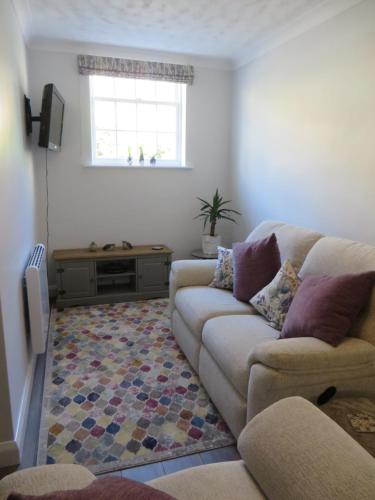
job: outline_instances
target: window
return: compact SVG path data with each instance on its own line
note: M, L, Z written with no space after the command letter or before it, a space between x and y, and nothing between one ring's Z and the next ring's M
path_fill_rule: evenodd
M186 84L159 81L91 75L90 80L91 140L92 165L125 166L185 166L185 120Z

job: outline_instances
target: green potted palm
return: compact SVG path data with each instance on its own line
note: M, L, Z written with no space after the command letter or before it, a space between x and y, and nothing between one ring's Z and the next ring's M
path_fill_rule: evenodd
M236 223L235 219L230 214L242 215L238 211L228 208L227 205L232 200L223 200L223 197L219 193L217 188L211 203L198 197L197 199L201 202L200 212L194 219L203 218L203 229L205 229L208 223L210 229L208 234L202 234L202 250L205 254L212 255L217 254L217 248L221 243L221 235L215 235L216 225L219 220L227 220Z

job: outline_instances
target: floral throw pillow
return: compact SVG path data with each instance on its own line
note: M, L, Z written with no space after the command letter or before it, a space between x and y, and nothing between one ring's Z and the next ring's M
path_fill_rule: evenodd
M233 288L233 271L232 254L232 250L219 246L218 247L218 259L216 267L213 281L208 285L211 287L232 290Z
M293 299L301 282L289 260L286 260L278 272L273 280L253 297L249 301L252 306L269 321L271 326L281 331L290 306Z

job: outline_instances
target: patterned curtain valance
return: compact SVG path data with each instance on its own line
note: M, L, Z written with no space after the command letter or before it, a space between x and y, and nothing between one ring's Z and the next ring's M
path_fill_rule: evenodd
M185 65L143 61L108 57L85 55L78 55L78 63L79 73L85 75L99 75L119 77L144 79L175 82L180 83L192 84L194 77L194 68L190 65Z

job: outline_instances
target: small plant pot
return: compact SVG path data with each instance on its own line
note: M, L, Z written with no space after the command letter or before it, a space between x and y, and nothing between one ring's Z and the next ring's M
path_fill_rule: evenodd
M97 245L93 240L89 246L89 251L91 252L95 252L98 250L98 246Z
M202 235L202 252L208 255L214 255L218 254L217 247L221 245L221 237L220 235L214 236L206 235Z

